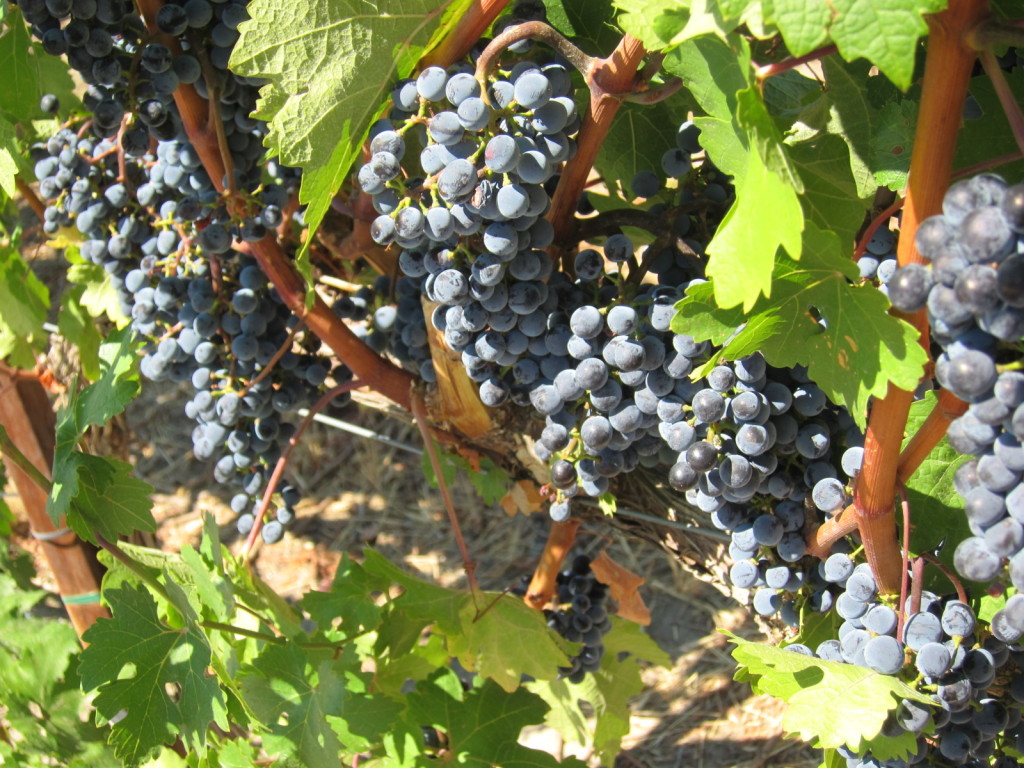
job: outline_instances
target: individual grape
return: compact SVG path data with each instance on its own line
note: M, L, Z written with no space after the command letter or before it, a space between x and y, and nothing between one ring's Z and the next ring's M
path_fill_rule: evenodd
M854 568L854 563L848 555L841 553L834 553L827 558L823 564L823 575L826 581L833 583L840 583L844 582L853 574Z
M264 524L260 531L263 541L268 544L274 544L282 539L284 531L284 527L281 522L275 519Z
M915 658L915 665L920 673L927 676L937 678L943 675L949 668L951 661L950 651L941 642L927 642L918 648Z
M881 674L894 675L903 667L904 659L904 652L902 644L893 637L886 635L879 635L870 639L864 646L864 659L867 666Z
M420 97L428 101L440 101L445 95L445 90L448 79L447 73L442 67L432 66L423 70L416 79L416 90Z
M551 84L547 77L540 72L530 71L520 76L514 83L514 97L516 102L525 109L533 109L544 105L552 97L552 89Z
M658 176L654 172L646 170L641 170L635 174L631 181L629 186L635 197L646 199L650 198L657 194L661 187L661 181Z

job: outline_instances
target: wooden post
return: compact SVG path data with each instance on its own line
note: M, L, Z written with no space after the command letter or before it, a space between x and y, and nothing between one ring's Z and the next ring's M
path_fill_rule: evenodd
M48 494L11 461L5 459L5 467L16 488L26 510L32 534L41 541L43 553L54 575L67 612L77 633L80 637L98 618L111 616L100 602L100 583L102 568L96 557L96 550L64 527L54 525L46 510ZM0 365L0 422L17 448L47 477L51 476L55 439L55 417L47 393L34 375Z

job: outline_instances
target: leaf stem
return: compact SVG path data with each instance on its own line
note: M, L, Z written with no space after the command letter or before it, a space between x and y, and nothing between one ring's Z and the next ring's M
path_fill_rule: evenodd
M830 44L812 51L802 56L789 58L779 62L775 62L755 67L755 76L759 83L763 83L768 78L782 74L804 64L820 59L837 52L839 48L834 44Z
M150 589L169 603L173 605L174 601L164 585L159 582L144 566L122 550L115 542L110 542L98 533L94 533L96 542L100 547L106 551L115 559L139 577Z
M0 453L22 470L31 481L47 494L52 492L52 481L25 456L11 440L4 426L0 424Z
M212 620L203 620L198 623L203 628L216 630L234 634L278 645L287 645L288 641L286 638L268 634Z

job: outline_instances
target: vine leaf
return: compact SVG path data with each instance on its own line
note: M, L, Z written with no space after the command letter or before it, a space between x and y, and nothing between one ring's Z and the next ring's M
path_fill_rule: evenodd
M934 551L944 539L951 544L942 548L938 556L955 573L953 559L955 544L973 535L964 512L964 500L956 491L953 481L956 470L971 457L955 451L944 437L925 459L907 482L907 496L913 520L929 522L911 526L910 549L915 553ZM912 403L907 423L907 443L918 430L936 404L935 392L928 392L922 400ZM929 580L928 588L936 587L941 591L948 591L949 581L936 569L930 568L925 570ZM985 589L979 589L978 594L985 594ZM896 517L901 521L902 515Z
M351 646L335 660L331 651L312 652L291 643L285 645L267 645L250 667L243 670L241 687L246 701L269 729L263 736L265 746L271 754L295 755L308 768L336 768L342 747L337 735L327 722L327 716L342 716L346 699L346 686L341 674L344 669L358 670L358 662Z
M154 531L157 525L151 514L150 485L131 477L130 466L121 462L76 451L75 446L90 426L102 425L121 412L137 393L139 385L135 361L136 342L130 328L114 331L100 347L99 354L101 377L81 392L73 392L67 404L58 414L53 471L53 484L46 510L56 525L65 514L69 524L81 538L95 542L94 530L110 540L137 530Z
M205 635L192 625L175 630L158 619L156 603L144 587L125 586L103 592L114 618L100 618L82 637L90 645L83 651L81 669L83 689L99 691L94 704L100 715L109 720L124 710L127 714L113 726L111 737L117 756L129 765L137 765L179 734L186 745L201 754L205 752L206 736L211 720L225 730L228 726L224 699L216 678L206 675L211 661L211 651ZM166 686L176 687L180 694L174 699L167 693ZM121 677L129 669L133 674Z
M917 748L916 735L907 732L897 737L882 736L882 728L890 712L896 709L901 698L935 706L935 701L892 676L883 675L863 667L818 659L771 646L749 642L725 632L735 646L732 655L740 666L735 679L749 680L755 693L775 696L788 704L782 723L783 729L818 748L831 749L847 745L862 755L869 748L876 759L883 760L905 757Z
M813 4L818 10L809 12L807 3L802 0L771 0L771 10L764 15L777 25L790 51L799 57L830 41L836 44L841 55L848 61L863 57L879 68L895 85L904 90L910 86L914 68L917 42L928 31L923 15L941 11L947 6L947 0L834 0L830 3Z
M465 693L454 687L461 685L453 673L446 672L428 681L419 682L415 691L408 695L408 704L411 717L417 722L439 728L447 737L448 749L457 764L472 766L497 766L521 768L583 768L585 764L575 758L566 758L560 762L549 753L524 747L516 742L524 727L541 723L548 708L541 698L522 687L507 693L493 681L487 679L480 687Z
M5 22L5 31L0 37L0 72L4 72L4 84L0 91L0 113L5 113L13 122L26 121L31 117L44 117L40 107L40 98L47 93L55 94L61 103L62 113L80 104L74 93L75 84L68 72L67 64L62 57L51 56L45 53L41 45L31 39L20 10L13 9Z
M265 146L286 165L303 168L300 202L309 204L304 217L312 232L320 225L333 197L347 176L371 123L382 112L382 106L396 79L411 72L420 52L427 46L446 6L468 6L467 0L315 0L296 13L294 4L286 0L254 0L247 7L251 19L239 26L240 38L231 54L230 69L242 76L266 78L255 116L269 123ZM311 236L302 250L305 255ZM450 12L445 19L453 24Z
M761 299L750 312L714 306L712 285L695 285L677 306L679 310L673 321L673 330L726 345L694 375L701 375L723 359L733 359L760 349L769 363L781 368L807 364L810 376L834 402L847 408L860 426L864 427L869 398L884 396L889 384L911 391L917 386L927 357L917 341L918 331L904 321L887 314L888 299L871 285L853 284L857 277L856 266L846 257L835 233L820 230L808 221L805 232L804 257L800 263L780 255L773 275L772 300Z
M898 191L906 187L917 115L918 105L917 101L905 100L898 103L887 104L876 117L876 131L872 138L872 146L874 158L875 179L881 186L885 186L894 191Z
M444 634L450 654L456 656L465 668L492 679L509 693L519 687L523 673L538 679L554 679L569 660L563 646L568 647L546 624L542 614L512 596L478 592L475 602L472 594L443 588L413 577L371 550L366 550L365 568L370 574L387 576L406 590L393 603L408 618L434 624L436 631Z
M19 171L16 159L20 154L13 124L0 116L0 188L9 198L13 198L16 193L15 177Z
M0 306L3 310L0 314L0 359L6 358L7 362L15 367L32 368L36 364L35 353L48 338L42 328L50 302L49 292L45 285L38 279L18 252L18 243L14 240L5 245L0 245Z

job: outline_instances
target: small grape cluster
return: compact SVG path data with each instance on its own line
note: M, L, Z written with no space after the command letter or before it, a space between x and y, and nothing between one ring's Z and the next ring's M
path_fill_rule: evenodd
M591 560L583 554L575 558L571 566L557 575L556 609L544 611L549 625L569 641L583 643L584 647L573 657L571 666L561 670L561 674L571 682L578 683L582 681L586 673L598 670L604 653L603 638L612 627L608 612L614 609L609 597L609 588L597 580L591 569Z
M927 265L913 264L899 268L888 286L894 307L907 312L927 308L933 338L942 350L935 363L938 384L969 404L967 412L952 423L946 436L955 450L975 456L958 471L956 487L965 500L965 511L973 535L958 544L954 561L961 574L972 581L987 582L1003 577L1008 562L1009 580L1018 588L1024 588L1024 420L1024 374L1016 369L1020 363L1024 324L1024 185L1008 187L1000 177L985 174L953 184L945 195L942 213L924 220L914 240Z
M884 675L895 675L935 700L933 707L904 698L882 732L892 736L907 732L919 735L917 752L905 761L883 761L843 748L849 766L899 766L925 761L938 766L958 766L999 753L1002 761L1013 760L1004 749L1019 750L1024 684L1018 640L1024 632L1024 596L1015 594L991 620L992 636L980 640L975 613L968 604L957 599L943 598L922 590L916 612L908 604L906 617L900 633L897 608L880 597L869 567L865 564L856 565L848 555L836 552L820 564L821 578L843 589L834 606L844 621L836 638L823 641L813 650L802 644L790 644L786 649L828 661L859 665ZM997 766L1017 764L997 761Z

